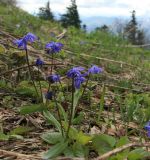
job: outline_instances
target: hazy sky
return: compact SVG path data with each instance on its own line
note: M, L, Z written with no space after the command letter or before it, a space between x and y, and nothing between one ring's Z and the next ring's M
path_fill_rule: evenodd
M130 16L132 10L136 10L137 16L143 16L150 15L150 0L76 0L78 6L78 10L81 17L103 16L111 17ZM48 0L18 0L19 6L25 10L31 13L37 13L39 7L45 6L45 5ZM70 2L70 0L50 0L50 3L52 11L56 14L60 13L60 14L65 12L66 11L66 7L69 6Z

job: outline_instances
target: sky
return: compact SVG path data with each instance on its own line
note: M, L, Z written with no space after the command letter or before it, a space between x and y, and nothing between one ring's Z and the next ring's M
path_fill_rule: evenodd
M145 16L149 14L150 14L150 0L76 0L76 2L78 6L78 10L81 18L86 17L94 17L98 16L109 17L128 17L131 15L131 11L134 10L136 10L136 15L139 16ZM39 8L45 6L45 5L48 0L18 0L18 5L22 8L30 13L37 13ZM60 14L65 13L67 5L68 7L70 3L70 0L50 0L50 3L52 11L57 15Z

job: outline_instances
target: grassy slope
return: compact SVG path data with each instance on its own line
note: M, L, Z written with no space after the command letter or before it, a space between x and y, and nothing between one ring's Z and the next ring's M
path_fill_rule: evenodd
M98 31L86 34L82 31L77 30L74 28L69 28L67 31L67 35L66 39L60 40L65 44L65 48L69 50L74 52L75 58L75 63L82 59L89 65L96 62L105 68L108 73L118 74L126 72L130 72L130 70L134 72L133 69L126 66L120 67L120 64L115 63L111 63L107 61L99 60L99 61L94 58L84 57L80 55L83 54L106 58L118 61L123 61L141 68L142 72L138 72L138 81L148 82L150 76L147 72L150 68L149 60L147 60L150 55L150 52L139 48L133 48L125 47L128 43L120 38L110 34ZM50 36L50 32L54 32L57 35L64 31L63 30L59 23L40 20L39 18L35 17L20 9L8 7L0 6L0 22L5 30L9 31L9 32L19 36L23 36L26 32L32 32L39 36L43 44L51 40L55 40L56 39ZM64 53L66 57L72 58L73 55L68 54ZM143 72L144 74L141 76Z

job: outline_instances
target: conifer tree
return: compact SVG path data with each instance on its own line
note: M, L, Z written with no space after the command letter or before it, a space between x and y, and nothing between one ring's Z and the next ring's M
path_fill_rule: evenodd
M71 4L68 8L67 6L67 13L62 15L61 14L61 19L60 21L62 25L62 26L66 27L71 26L73 26L77 28L81 28L81 23L78 12L76 2L76 0L71 0Z
M134 9L132 12L132 14L131 19L125 28L125 32L128 40L133 44L136 44L137 28L137 23L135 13L136 13Z
M54 17L52 12L51 11L50 7L50 3L49 0L46 4L46 7L43 7L39 8L39 12L38 15L41 19L48 20L54 20Z
M143 30L138 30L137 33L137 45L143 45L145 41L145 35Z

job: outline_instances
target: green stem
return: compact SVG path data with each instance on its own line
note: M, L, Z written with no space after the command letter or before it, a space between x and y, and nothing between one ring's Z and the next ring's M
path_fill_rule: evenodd
M61 131L63 138L64 136L63 127L60 113L59 109L56 98L55 94L56 92L54 94L54 99L57 110L59 121L59 122L61 126Z
M81 98L82 98L84 94L88 84L90 78L90 74L89 74L85 85L82 93Z
M51 83L49 81L49 85L48 87L47 94L49 92L51 87ZM46 99L46 106L48 102L48 99Z
M73 116L72 118L73 114L74 102L74 78L72 78L72 97L71 106L71 110L69 118L69 122L66 136L68 139L69 132L72 122Z
M52 62L51 60L52 64L51 69L51 73L52 75L53 68L54 56L53 52L52 54Z
M38 68L38 78L40 90L41 96L42 103L43 101L43 97L41 84L40 78L40 74L39 65Z
M28 67L28 69L32 83L33 83L37 96L39 97L38 91L36 87L35 83L33 79L30 66L29 62L28 53L27 49L25 50L26 52L26 59Z

